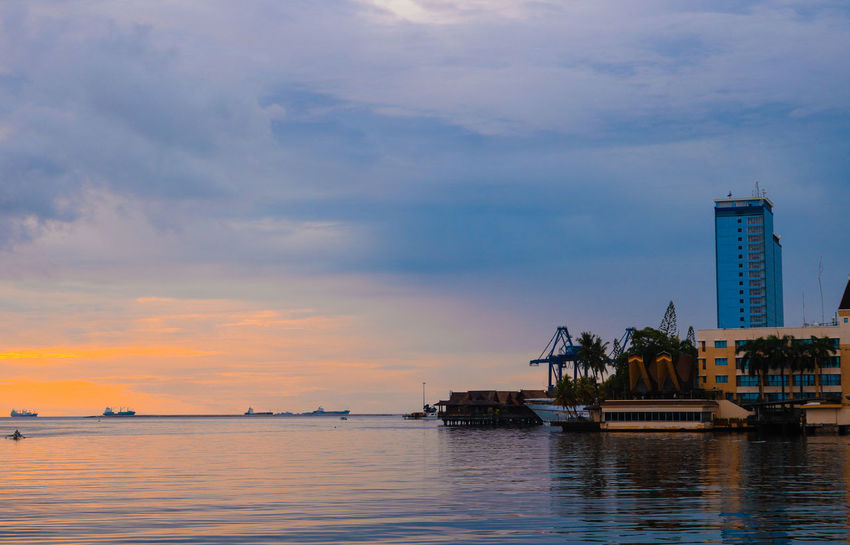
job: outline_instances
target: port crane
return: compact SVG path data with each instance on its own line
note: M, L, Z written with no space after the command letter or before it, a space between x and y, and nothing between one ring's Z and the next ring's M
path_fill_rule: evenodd
M529 366L537 366L548 363L548 390L552 391L555 384L563 378L564 367L572 366L574 380L581 376L587 376L587 366L579 364L580 360L578 356L580 345L574 344L567 326L559 326L537 359L530 360ZM613 346L609 357L612 361L623 352L631 339L634 328L626 328L622 338L614 340Z

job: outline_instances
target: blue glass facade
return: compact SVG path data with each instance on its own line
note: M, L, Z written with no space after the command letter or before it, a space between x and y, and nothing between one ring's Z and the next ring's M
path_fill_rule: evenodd
M717 328L765 327L784 326L781 243L773 230L773 204L766 198L760 197L719 199L715 201L716 286L717 292Z

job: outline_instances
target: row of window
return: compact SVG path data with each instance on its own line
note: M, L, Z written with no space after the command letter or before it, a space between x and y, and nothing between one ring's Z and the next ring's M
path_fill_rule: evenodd
M793 375L793 386L800 386L801 380L803 386L812 386L816 385L816 374L803 374L802 376L798 375ZM747 375L738 375L736 378L736 385L742 387L757 387L759 384L759 377ZM830 386L841 385L841 374L825 374L821 376L821 384L825 386ZM783 386L782 376L778 375L768 375L766 386ZM725 375L716 375L716 383L728 383L728 376ZM791 377L787 374L784 378L785 386L790 386Z
M714 340L714 348L728 348L727 340ZM834 350L839 350L840 341L838 338L831 338L830 340ZM794 342L804 344L811 344L811 339L810 338L806 339L794 339ZM735 348L740 349L745 342L748 342L745 340L735 340ZM755 299L751 299L751 302L755 302Z
M677 411L654 412L638 411L633 412L604 412L604 420L607 422L630 422L634 421L641 422L709 422L713 419L711 412Z

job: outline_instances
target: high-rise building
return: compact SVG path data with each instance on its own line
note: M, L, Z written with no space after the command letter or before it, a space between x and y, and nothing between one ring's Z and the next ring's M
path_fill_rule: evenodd
M780 327L784 325L781 246L778 237L773 230L773 204L767 197L730 198L715 200L716 287L717 293L717 328Z

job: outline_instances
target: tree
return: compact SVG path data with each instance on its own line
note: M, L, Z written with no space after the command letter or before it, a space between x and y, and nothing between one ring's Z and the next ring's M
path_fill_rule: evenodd
M668 337L673 338L678 338L679 334L677 322L677 318L674 304L672 300L671 300L668 305L658 330Z
M696 347L696 343L695 332L693 326L689 326L686 337L686 341L690 343L692 346Z
M821 371L823 366L826 362L833 354L835 350L835 346L830 338L825 336L820 338L815 336L811 336L811 343L808 347L810 356L812 359L817 374L816 383L819 397L823 397L822 386L822 375Z
M764 353L767 360L767 366L769 370L779 370L781 379L781 399L785 400L785 373L789 362L794 357L790 347L794 338L786 334L781 337L774 335L769 335L764 342Z
M759 400L764 401L764 388L765 376L769 368L769 362L766 353L766 343L764 338L760 337L759 338L748 340L739 345L736 352L742 354L742 365L747 371L750 376L759 376Z
M596 399L597 386L595 381L589 377L581 377L576 380L569 379L569 376L564 376L555 386L554 390L555 402L564 407L573 418L579 418L579 407L593 403Z
M568 375L564 375L563 378L556 383L553 391L555 402L559 405L563 406L573 417L577 416L576 407L578 403L577 400L575 381L571 380Z
M607 354L607 342L603 343L601 337L589 332L582 332L577 339L580 346L577 352L577 356L584 366L586 376L589 369L592 374L595 382L599 377L604 376L610 363L610 359Z

